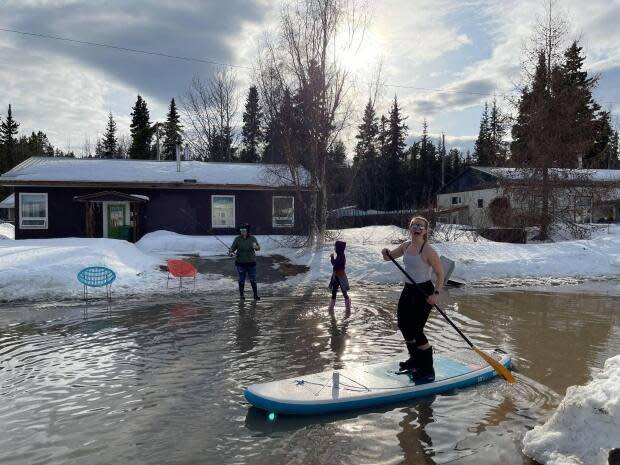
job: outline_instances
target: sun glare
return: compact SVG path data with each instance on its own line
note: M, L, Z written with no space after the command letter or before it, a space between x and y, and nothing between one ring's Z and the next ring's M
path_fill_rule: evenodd
M376 64L379 60L379 48L376 43L369 34L366 34L360 44L355 44L351 47L346 47L347 41L347 37L342 37L338 42L342 47L339 54L339 59L343 67L348 71L353 73L357 73L365 71L370 71Z

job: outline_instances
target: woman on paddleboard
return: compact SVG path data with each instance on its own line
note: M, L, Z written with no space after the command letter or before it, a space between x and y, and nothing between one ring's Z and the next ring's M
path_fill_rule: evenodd
M412 218L409 225L410 240L406 241L391 251L385 247L382 251L383 259L389 261L391 257L395 259L402 256L404 261L405 269L418 286L405 277L405 285L399 300L397 314L398 327L404 338L410 356L408 360L400 363L401 369L411 371L413 378L421 382L434 382L435 375L433 364L432 348L424 333L424 328L432 308L436 303L443 286L444 274L439 256L433 247L427 243L429 223L427 219L420 216ZM432 280L432 271L436 276L436 284Z
M255 237L250 234L250 224L244 224L239 229L239 236L235 238L232 245L229 250L229 256L235 255L235 263L239 277L239 289L240 299L245 299L244 294L244 290L246 275L248 275L253 292L253 296L255 300L261 300L257 293L256 272L256 257L255 252L261 249Z

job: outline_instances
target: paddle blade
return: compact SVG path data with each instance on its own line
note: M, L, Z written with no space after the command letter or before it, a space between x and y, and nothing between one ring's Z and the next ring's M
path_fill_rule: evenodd
M470 347L479 355L490 365L491 365L498 374L509 383L515 383L516 381L512 374L505 366L500 363L494 358L488 354L479 349L474 346Z

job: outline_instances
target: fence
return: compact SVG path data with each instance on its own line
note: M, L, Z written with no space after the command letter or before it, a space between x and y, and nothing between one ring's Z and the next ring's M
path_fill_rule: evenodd
M368 210L368 211L353 209L341 209L330 212L327 219L327 229L337 229L383 225L392 225L400 227L407 228L408 223L413 216L418 215L424 216L432 222L435 216L433 210L414 210L382 211Z

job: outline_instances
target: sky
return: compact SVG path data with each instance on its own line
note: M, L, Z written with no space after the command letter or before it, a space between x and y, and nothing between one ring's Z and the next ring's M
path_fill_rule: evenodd
M237 78L242 104L245 98L263 37L276 29L282 3L268 0L151 0L0 0L0 117L4 117L10 103L21 134L43 130L57 148L81 153L86 141L92 143L104 133L108 113L112 112L121 134L129 134L130 113L139 93L147 101L152 121L164 121L171 97L181 104L193 77L208 78L221 65L229 65ZM368 22L360 48L342 57L353 78L348 97L356 103L343 138L351 148L355 129L369 95L368 84L377 76L374 71L381 62L381 84L376 107L381 114L387 113L394 97L398 98L409 129L409 142L420 135L423 121L427 120L429 133L437 138L444 133L448 147L472 148L484 103L494 99L508 111L522 78L523 52L538 20L544 16L546 0L370 0L367 10ZM567 40L579 39L586 55L586 70L601 75L595 95L601 105L616 113L620 103L620 0L562 0L553 7L567 22ZM82 42L114 46L118 48L87 45ZM140 54L119 48L150 52ZM41 35L69 39L59 41ZM161 55L190 58L180 59Z

